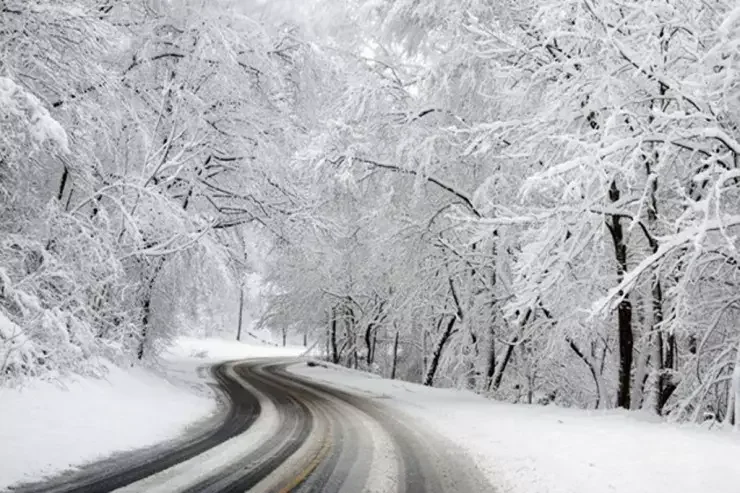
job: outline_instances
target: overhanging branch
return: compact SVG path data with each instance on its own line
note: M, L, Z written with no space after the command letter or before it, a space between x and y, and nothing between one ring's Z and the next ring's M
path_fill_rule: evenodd
M448 184L432 176L421 175L418 171L411 169L407 169L394 165L382 163L364 158L353 157L353 161L360 162L374 167L391 171L397 173L421 177L426 181L435 185L460 199L467 208L478 218L483 217L467 195Z

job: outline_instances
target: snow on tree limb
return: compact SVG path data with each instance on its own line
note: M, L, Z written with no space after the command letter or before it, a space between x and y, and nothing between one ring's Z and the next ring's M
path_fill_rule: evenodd
M619 302L633 289L640 278L650 271L659 268L661 260L683 246L693 243L696 250L700 251L704 248L701 242L709 231L719 231L740 225L740 214L721 219L709 220L700 225L688 228L675 235L657 238L660 243L657 251L644 259L634 268L627 273L620 284L610 289L607 295L594 303L592 310L594 314L605 315L612 311Z
M36 97L7 77L0 77L0 112L19 118L23 122L35 144L39 146L48 141L55 143L65 154L70 152L67 134L60 123L50 116L49 112Z

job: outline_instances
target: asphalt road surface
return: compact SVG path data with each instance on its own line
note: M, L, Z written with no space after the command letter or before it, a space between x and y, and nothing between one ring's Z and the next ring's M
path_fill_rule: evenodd
M471 493L495 491L458 449L429 430L422 429L406 416L385 406L381 401L352 394L285 372L288 360L260 360L228 363L215 367L213 372L228 405L223 413L202 424L184 438L149 449L122 454L43 483L27 484L12 490L19 493L90 493L116 491L123 493L162 493L175 492L198 493L252 492L259 493Z

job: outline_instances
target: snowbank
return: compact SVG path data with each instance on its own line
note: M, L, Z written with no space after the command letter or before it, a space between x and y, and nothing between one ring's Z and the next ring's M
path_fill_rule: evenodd
M498 493L651 493L660 492L683 493L737 493L740 489L740 467L736 464L740 453L740 437L732 432L704 430L694 426L681 426L645 421L639 415L624 413L593 413L577 410L498 403L467 392L430 388L408 383L383 379L374 376L329 365L325 368L300 365L291 366L291 371L371 397L382 398L383 402L427 422L428 426L465 448L480 468L498 488Z
M195 393L179 385L175 385L150 371L139 369L124 370L109 364L107 378L99 379L78 377L64 381L63 385L37 381L21 389L0 389L0 490L18 481L34 481L77 465L103 458L115 452L150 446L176 437L183 433L188 425L213 413L216 408L215 400L208 395Z
M110 364L106 365L107 375L105 379L74 377L57 383L33 382L20 390L0 388L0 490L14 483L25 481L37 481L70 468L105 458L117 452L147 447L178 437L183 434L188 426L213 414L217 407L215 398L204 386L208 373L198 369L220 361L250 358L295 356L304 352L304 348L277 347L255 337L248 337L244 344L217 339L198 339L181 337L164 353L158 373L143 369L122 369Z

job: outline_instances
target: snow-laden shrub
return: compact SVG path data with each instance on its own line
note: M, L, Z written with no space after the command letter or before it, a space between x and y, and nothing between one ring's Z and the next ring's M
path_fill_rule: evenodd
M68 138L64 129L51 115L38 99L12 80L6 77L0 77L0 116L3 122L3 127L12 127L15 131L4 136L4 140L8 141L12 139L18 144L28 144L37 148L47 142L55 143L63 152L69 152Z
M125 309L127 283L124 271L117 257L116 237L106 225L103 211L95 218L65 211L45 190L37 189L33 177L53 176L60 166L53 158L55 152L69 153L69 142L64 130L37 98L11 79L0 77L0 384L10 384L24 377L51 377L67 371L94 372L99 369L99 356L116 359L134 344L136 309Z
M38 376L53 375L70 370L82 372L98 371L99 356L113 359L126 352L135 333L135 312L125 308L125 285L121 267L113 255L108 242L100 238L90 227L51 207L47 212L49 239L45 243L17 234L11 234L0 240L0 265L2 269L0 296L0 309L7 320L6 327L0 334L0 346L4 349L1 357L9 362L3 365L0 380L11 381L23 376Z
M20 372L35 366L34 362L37 352L32 341L30 341L22 329L10 320L2 310L0 310L0 341L3 341L0 345L0 374L7 374Z
M53 148L68 154L69 150L68 136L65 131L36 97L8 77L0 77L0 195L7 197L12 194L13 171L19 172L32 161L30 156L44 149Z

